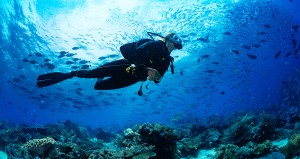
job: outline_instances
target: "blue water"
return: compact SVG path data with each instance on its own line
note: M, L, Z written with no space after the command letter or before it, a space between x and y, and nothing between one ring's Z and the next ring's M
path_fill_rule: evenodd
M154 122L175 126L200 122L205 122L213 116L224 116L233 114L237 112L258 111L279 103L282 97L283 81L287 80L293 71L300 67L299 58L294 58L293 51L292 38L296 38L298 47L300 39L300 29L297 33L292 27L300 24L299 1L277 0L266 0L248 1L244 0L208 1L193 0L185 1L176 0L172 1L154 0L111 1L91 0L70 1L54 0L50 1L42 0L21 1L17 0L1 0L0 5L0 59L2 66L0 70L0 119L16 123L25 123L35 126L69 120L91 127L101 127L113 130L122 130L137 123ZM97 91L92 88L96 79L82 79L74 78L46 88L37 88L35 84L38 75L50 72L68 72L73 70L72 66L81 66L79 62L70 65L65 63L73 58L78 58L89 61L90 68L94 68L107 62L121 58L119 47L123 44L135 41L141 38L148 38L147 31L163 34L173 31L178 33L184 40L184 49L171 53L175 58L175 74L166 73L161 83L157 84L151 83L148 90L144 88L144 94L141 98L137 94L141 83L117 90L105 91ZM77 55L62 58L58 57L60 51L68 51ZM44 59L49 59L55 68L48 68L44 66ZM257 59L252 59L247 55L255 55ZM281 51L280 55L275 59L276 54ZM37 51L44 56L36 55ZM288 52L293 53L286 58ZM239 55L232 51L237 50ZM98 59L106 57L103 61ZM204 55L210 55L206 59Z

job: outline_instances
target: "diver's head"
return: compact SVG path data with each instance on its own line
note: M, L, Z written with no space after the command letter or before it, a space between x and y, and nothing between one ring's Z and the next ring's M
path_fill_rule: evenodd
M182 49L182 41L180 37L175 33L170 33L166 35L163 41L165 42L167 47L169 51L170 52L174 50L174 49L178 49L178 50Z

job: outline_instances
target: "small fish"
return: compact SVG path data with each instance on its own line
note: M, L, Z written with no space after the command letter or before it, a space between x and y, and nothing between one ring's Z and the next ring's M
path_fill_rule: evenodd
M80 63L78 64L85 64L91 62L86 60L82 60L78 62Z
M68 53L64 56L71 57L75 55L77 54L75 53Z
M248 50L251 50L251 46L247 45L242 45L242 47Z
M266 40L262 40L258 41L261 43L268 42Z
M181 71L180 69L180 75L182 76L184 74L182 69Z
M46 65L47 69L52 70L56 68L57 67L53 64L48 62L45 62L44 65L45 67Z
M287 58L288 57L291 55L291 52L288 52L285 57Z
M259 44L252 44L252 47L258 48L262 46Z
M209 55L207 54L200 56L202 59L205 59L209 57Z
M257 59L257 56L253 54L247 53L247 55L250 59L254 60Z
M205 43L209 43L208 39L202 38L198 38L196 39Z
M205 72L210 73L214 73L216 71L212 70L208 70Z
M230 51L236 54L239 54L241 52L238 50L232 50Z
M30 61L26 58L22 58L24 59L21 61L25 62L29 62Z
M205 38L201 37L202 38L197 38L197 40L199 40L203 42L208 43L209 41L209 33Z
M81 67L77 66L73 66L70 68L75 69L79 69Z
M205 42L208 40L204 38L198 38L196 39L204 42Z
M267 24L262 25L266 28L270 28L272 27L268 24Z
M48 58L44 59L44 62L48 62L52 60L50 59L46 59Z
M222 34L227 35L231 35L231 33L229 32L225 32Z
M296 47L297 43L296 39L292 39L292 44L294 49Z
M38 62L34 60L30 60L29 63L34 64L38 64Z
M257 32L257 35L266 35L268 33L263 31L261 32Z
M81 69L90 69L88 68L92 65L83 65L82 64Z
M253 16L252 17L249 13L248 16L253 20L254 19Z
M47 66L48 71L49 70L52 70L56 68L56 66L52 64L51 66Z
M37 52L34 54L38 57L43 57L46 56L41 53Z
M40 97L43 98L47 98L47 96L42 94L40 94Z
M58 56L59 58L66 57L64 56L66 55L62 54Z
M75 63L76 62L70 61L66 61L66 64L70 65Z
M223 95L226 93L223 91L221 92L219 93Z
M276 59L280 56L282 51L281 50L275 54L274 58Z
M99 57L98 60L103 60L107 58L108 57Z
M64 55L70 52L67 51L61 51L60 54L62 55Z
M219 62L212 62L212 64L219 64Z
M79 58L73 58L72 60L76 62L77 61L82 60Z
M73 47L72 50L76 50L81 49L81 47Z

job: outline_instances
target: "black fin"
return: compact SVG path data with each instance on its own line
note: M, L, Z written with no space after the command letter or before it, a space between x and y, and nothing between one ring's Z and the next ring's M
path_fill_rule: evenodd
M37 82L37 86L40 87L44 87L52 85L58 83L67 79L68 79L72 78L69 73L65 73L55 72L53 73L44 74L39 76L38 75Z

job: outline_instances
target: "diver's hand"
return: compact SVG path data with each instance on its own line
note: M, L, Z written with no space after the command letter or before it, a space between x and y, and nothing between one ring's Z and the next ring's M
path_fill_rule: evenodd
M148 72L148 79L151 81L155 81L153 80L157 81L160 81L161 80L161 76L157 70L152 68L147 67L149 68L147 68Z

